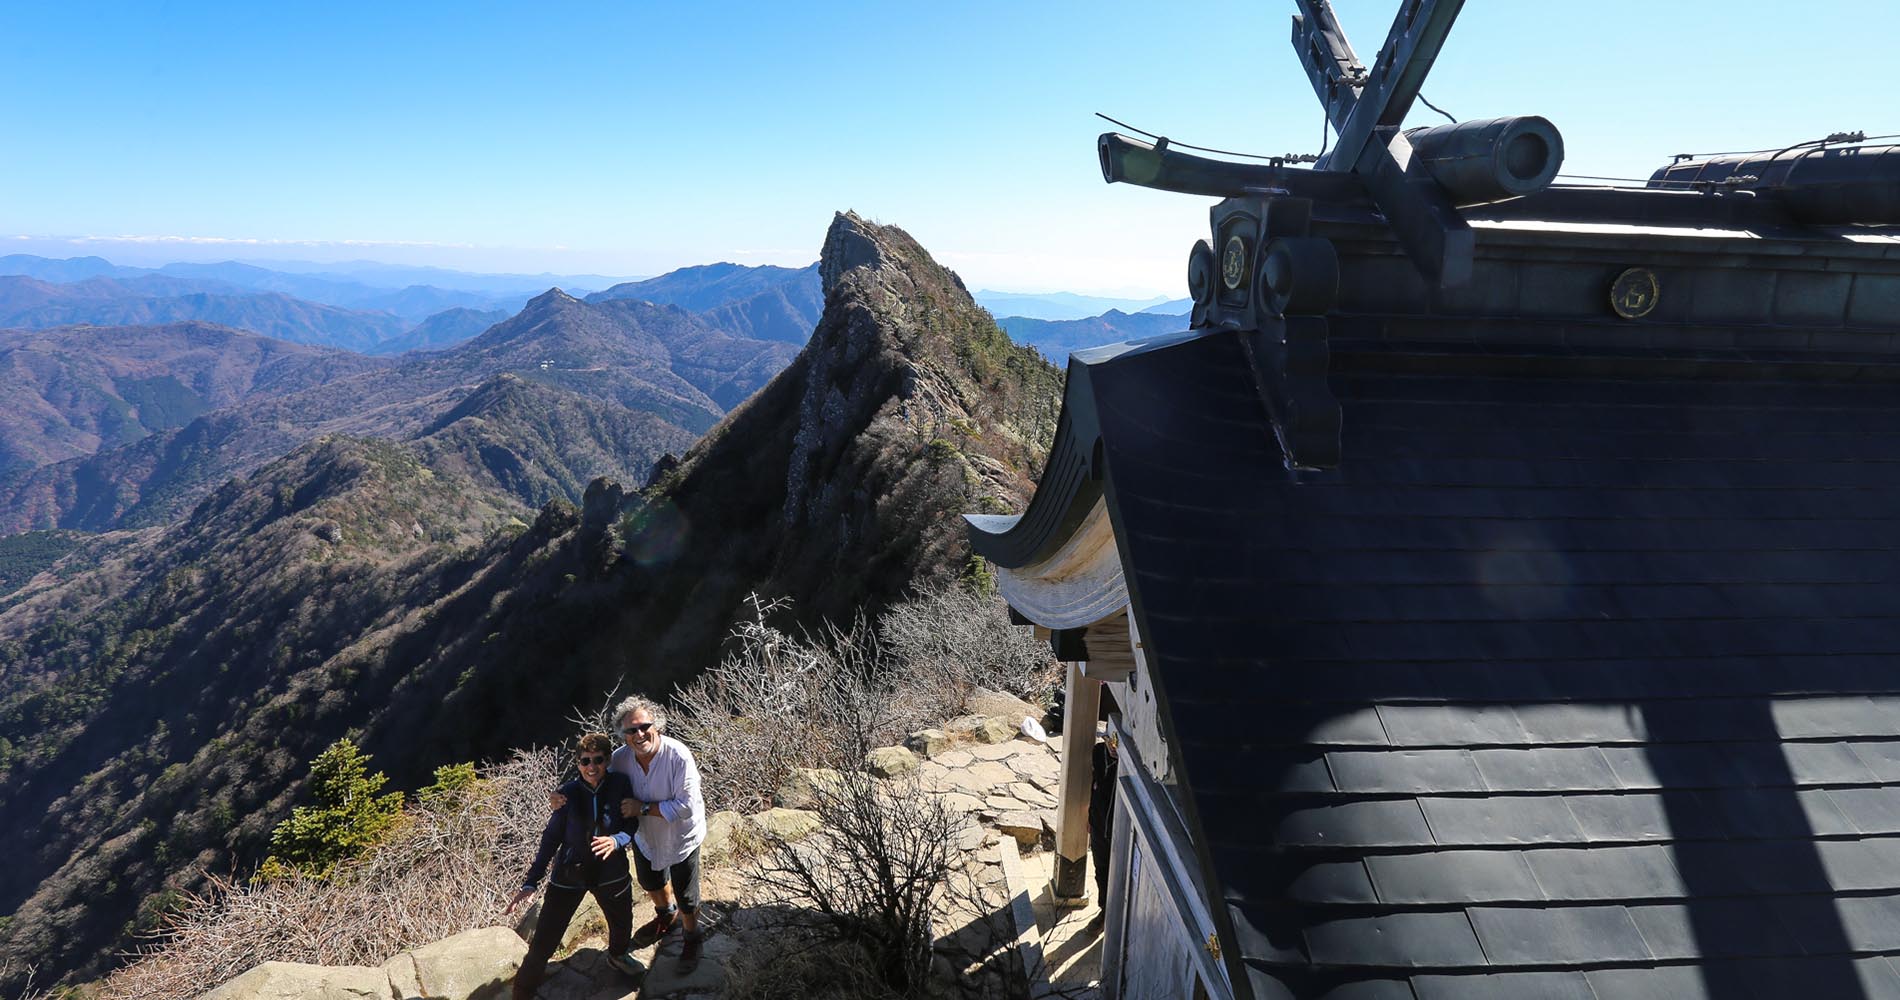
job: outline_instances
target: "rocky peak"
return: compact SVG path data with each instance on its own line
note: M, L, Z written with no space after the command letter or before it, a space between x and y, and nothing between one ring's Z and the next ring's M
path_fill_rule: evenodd
M824 241L819 264L823 293L829 299L845 273L855 268L866 266L877 267L884 263L885 258L876 232L883 227L875 227L850 210L835 214Z

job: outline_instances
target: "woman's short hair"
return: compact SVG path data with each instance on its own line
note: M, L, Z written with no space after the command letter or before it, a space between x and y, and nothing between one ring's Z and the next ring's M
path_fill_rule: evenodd
M604 733L592 732L581 735L577 741L575 751L577 756L589 752L597 752L611 754L617 745L611 737Z
M633 695L622 701L616 708L615 720L617 725L623 725L631 714L643 711L648 714L654 725L656 731L663 733L667 730L667 717L663 707L651 700L641 695Z

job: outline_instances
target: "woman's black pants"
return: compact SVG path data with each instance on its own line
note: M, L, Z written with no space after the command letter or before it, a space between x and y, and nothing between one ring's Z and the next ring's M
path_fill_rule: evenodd
M513 993L515 1000L532 998L543 977L547 961L558 947L573 916L586 894L591 891L603 914L608 927L608 953L612 955L624 953L631 944L632 902L632 878L622 878L617 881L588 889L550 884L546 892L534 934L514 982Z

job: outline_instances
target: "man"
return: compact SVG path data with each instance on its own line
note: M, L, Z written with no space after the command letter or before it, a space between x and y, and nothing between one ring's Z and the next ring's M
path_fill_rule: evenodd
M617 715L624 746L614 749L610 769L628 777L634 796L623 804L623 813L639 822L633 838L636 879L655 905L656 916L633 934L635 948L659 940L670 930L676 918L683 924L684 938L679 965L682 973L691 972L699 963L703 939L697 925L700 873L699 848L707 834L699 773L693 755L680 741L665 735L666 717L663 708L642 696L629 697L618 706Z

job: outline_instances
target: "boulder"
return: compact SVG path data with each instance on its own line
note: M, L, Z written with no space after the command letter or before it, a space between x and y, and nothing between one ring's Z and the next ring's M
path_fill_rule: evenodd
M944 730L932 728L911 733L906 744L909 748L927 757L934 757L949 750L951 746L951 740Z
M978 687L973 689L966 701L966 706L970 712L984 716L1012 720L1015 726L1020 727L1022 719L1026 717L1040 721L1046 713L1044 709L1012 695Z
M842 782L842 777L837 770L826 768L800 768L774 793L773 802L775 806L798 810L808 809L813 806L821 790L836 790Z
M969 739L973 737L974 731L985 721L983 716L975 714L966 714L947 721L942 727L944 732L953 738Z
M871 750L867 755L866 760L867 765L872 772L883 778L892 778L915 770L918 766L919 762L915 754L903 747L891 746Z
M1014 739L1020 732L1020 720L1013 723L1004 718L992 717L983 717L969 735L981 744L1002 744Z
M514 975L527 951L527 945L509 928L491 927L470 930L394 956L382 967L388 982L395 987L397 1000L424 998L447 1000L490 1000L508 995Z
M199 996L198 1000L390 1000L394 995L389 977L382 969L356 966L331 967L299 963L272 961L263 963L210 991ZM503 930L512 939L513 933Z
M740 813L730 810L720 810L710 815L707 820L707 832L701 847L701 856L709 861L737 858L749 852L751 846L746 835L746 818Z
M800 809L776 807L750 815L749 819L766 837L785 842L794 842L809 836L822 825L817 813Z

